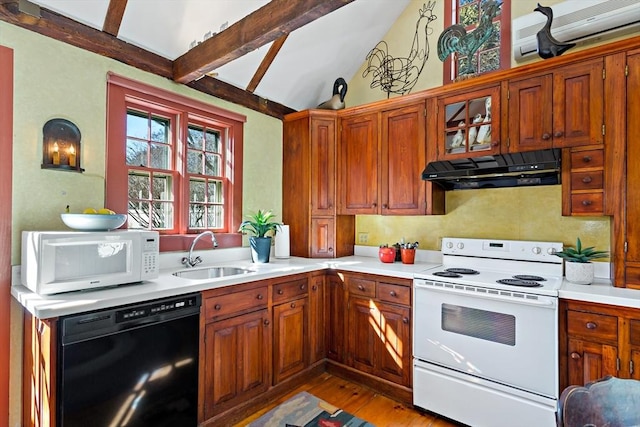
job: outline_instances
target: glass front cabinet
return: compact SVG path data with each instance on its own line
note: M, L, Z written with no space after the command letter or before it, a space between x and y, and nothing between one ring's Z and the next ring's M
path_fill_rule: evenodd
M499 123L500 115L500 86L495 86L454 96L439 98L437 107L438 111L438 141L437 158L440 160L491 155L500 153L500 127Z

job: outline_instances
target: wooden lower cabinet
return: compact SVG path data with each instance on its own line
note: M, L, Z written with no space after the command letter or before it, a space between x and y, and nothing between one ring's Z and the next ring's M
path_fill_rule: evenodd
M325 272L312 275L310 279L309 292L309 364L311 365L322 360L326 357L325 330L325 321L326 319L324 307L325 301Z
M640 328L640 310L631 308L569 300L560 300L560 391L570 385L584 385L608 375L624 378L640 379Z
M346 323L345 319L346 309L346 293L343 279L339 274L333 273L328 273L326 277L325 290L325 302L326 334L325 341L327 358L340 363L344 362L345 348L345 341Z
M204 362L205 404L204 413L205 419L212 417L238 404L247 399L263 393L270 386L270 339L269 310L263 309L258 311L207 324L205 328Z
M273 380L275 384L305 369L308 365L308 356L309 346L308 342L309 334L309 310L308 297L304 297L275 306L273 310L274 324L274 363Z

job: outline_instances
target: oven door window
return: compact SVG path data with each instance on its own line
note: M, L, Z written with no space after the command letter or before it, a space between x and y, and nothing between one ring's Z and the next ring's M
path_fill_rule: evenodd
M443 330L505 345L515 346L516 340L516 323L515 316L508 314L444 303L441 312Z

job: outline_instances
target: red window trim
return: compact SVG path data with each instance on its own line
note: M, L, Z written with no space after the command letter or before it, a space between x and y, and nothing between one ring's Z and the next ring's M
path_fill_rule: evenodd
M105 206L117 212L127 212L127 201L128 175L126 171L125 152L124 146L109 145L109 141L124 141L126 137L126 111L127 99L133 99L137 96L142 100L154 102L159 105L176 106L185 106L191 110L199 111L207 116L213 115L228 126L228 145L234 155L233 168L228 178L233 190L229 194L228 204L231 208L230 233L215 233L220 247L237 247L242 245L242 235L236 232L242 220L242 192L243 126L247 116L225 110L191 98L126 78L112 73L108 73L106 166L105 175L106 188L105 193ZM160 236L160 251L175 251L188 249L194 237L194 234L169 234ZM210 243L201 242L203 248L210 247Z
M511 0L503 0L502 3L500 19L501 23L501 34L500 61L501 65L500 70L511 69ZM452 4L458 0L446 0L444 13L445 17L444 27L445 29L452 25L456 22L456 14ZM450 56L443 62L443 84L453 83L452 74L452 70L453 64Z

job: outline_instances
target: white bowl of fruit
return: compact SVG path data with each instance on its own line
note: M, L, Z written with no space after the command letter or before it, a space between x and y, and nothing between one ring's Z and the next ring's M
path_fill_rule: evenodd
M75 230L86 231L106 231L116 229L120 227L127 221L127 214L118 214L109 209L103 208L100 209L88 208L81 214L65 213L61 214L61 218L65 225Z

